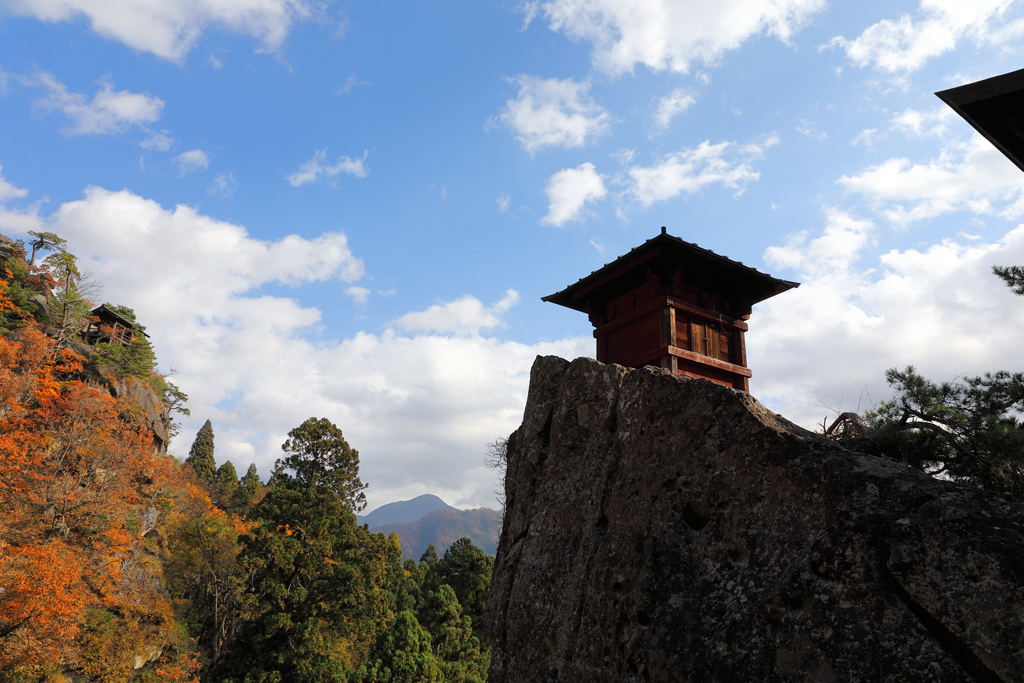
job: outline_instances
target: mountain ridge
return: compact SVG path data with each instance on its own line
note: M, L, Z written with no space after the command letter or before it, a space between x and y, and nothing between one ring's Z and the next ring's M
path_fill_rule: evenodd
M392 502L378 507L364 516L357 515L358 524L367 524L373 529L382 525L402 524L416 521L436 510L442 509L453 510L458 509L449 505L437 496L430 494L424 494L409 500Z
M489 555L495 555L501 527L502 512L483 507L469 510L441 509L432 511L420 519L408 523L381 525L370 529L374 533L396 534L399 538L404 557L419 560L429 544L433 544L439 555L453 543L463 537L468 537L478 547Z

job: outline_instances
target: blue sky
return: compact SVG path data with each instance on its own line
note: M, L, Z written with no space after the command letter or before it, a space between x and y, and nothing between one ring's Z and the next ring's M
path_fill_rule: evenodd
M228 0L216 1L0 0L0 231L16 237L43 228L61 234L105 288L97 298L134 307L152 335L163 365L191 398L192 415L172 451L183 454L205 418L214 422L219 459L270 470L286 431L312 415L334 419L360 453L371 506L430 492L460 507L493 506L493 475L480 464L486 442L518 426L531 364L536 354L591 355L593 343L585 316L539 301L668 227L670 233L804 286L755 308L748 340L753 395L797 422L811 427L836 410L863 409L885 396L884 369L914 363L934 378L1020 367L1024 304L989 273L992 264L1024 263L1024 176L941 104L932 92L1023 67L1024 9L1019 1L832 3L816 0L447 2L443 4Z

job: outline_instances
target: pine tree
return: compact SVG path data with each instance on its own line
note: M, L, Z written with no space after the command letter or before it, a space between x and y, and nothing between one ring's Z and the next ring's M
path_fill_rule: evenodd
M439 558L436 549L432 543L430 543L418 562L422 564L429 564L437 562Z
M254 499L261 488L262 484L255 464L251 464L245 474L239 481L237 489L234 494L233 509L240 513L248 516Z
M448 683L448 679L443 676L439 663L432 653L431 636L420 625L412 612L404 611L398 614L389 628L382 633L372 657L348 679L353 683Z
M994 266L993 269L994 274L1001 278L1014 293L1018 295L1024 296L1024 267L1020 266L1012 266L1006 267Z
M441 559L428 565L422 587L424 594L437 590L441 585L446 584L452 588L465 614L472 619L474 633L486 647L489 642L486 631L483 627L483 616L490 585L494 559L475 546L469 538L463 537L450 546Z
M419 620L432 636L434 652L447 683L485 683L489 662L489 653L481 653L479 639L473 635L472 620L465 615L453 589L447 584L442 584L434 591L427 593L419 613Z
M214 486L216 490L218 502L222 509L230 509L235 499L235 495L239 487L239 481L235 467L231 461L227 461L217 469L214 478Z
M237 635L238 648L226 657L214 679L220 681L343 681L372 652L382 630L394 618L396 598L391 585L402 572L398 537L373 534L357 523L353 508L361 500L357 453L341 438L341 431L327 420L310 420L291 432L283 448L287 456L279 461L266 496L254 507L253 516L258 525L247 538L240 559L248 574L250 612Z
M866 414L868 443L870 451L937 475L972 484L1020 500L1024 500L1024 421L1019 417L1024 410L1024 373L995 372L975 377L960 377L951 382L935 383L918 374L913 366L908 366L902 373L893 368L886 372L886 379L896 393L891 401L882 401L876 409Z
M199 479L209 484L214 482L216 471L216 464L214 456L214 435L211 422L207 420L197 434L185 461L191 465L194 472Z
M359 459L357 451L350 447L339 428L325 418L310 418L297 428L290 431L287 440L281 447L287 456L277 461L275 469L275 478L287 471L293 472L292 476L298 484L305 487L320 488L332 491L352 512L360 512L365 506L365 496L361 491L367 487L358 478Z

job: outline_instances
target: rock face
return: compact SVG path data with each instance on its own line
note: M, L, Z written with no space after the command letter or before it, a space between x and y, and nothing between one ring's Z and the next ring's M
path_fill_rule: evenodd
M158 455L166 454L169 437L167 426L170 422L166 407L149 384L140 378L132 376L122 377L112 368L87 361L92 353L92 348L78 341L74 341L68 344L71 349L87 359L84 369L84 376L87 382L105 390L115 399L126 398L133 402L138 407L140 416L152 434L154 453Z
M893 462L859 454L791 424L742 392L648 368L633 370L581 358L573 363L547 356L535 362L523 424L509 439L506 485L507 506L489 603L493 651L489 683L690 681L694 683L795 682L1024 681L1024 510L966 486L936 480Z

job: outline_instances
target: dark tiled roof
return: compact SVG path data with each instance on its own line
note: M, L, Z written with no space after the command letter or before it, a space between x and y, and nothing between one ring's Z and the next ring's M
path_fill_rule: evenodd
M1024 69L934 93L993 144L1019 168L1024 170Z
M148 337L150 336L138 328L138 324L122 316L109 308L104 304L92 310L91 313L96 316L103 317L112 318L117 322L129 329L137 332L141 332L144 336Z
M678 265L684 265L689 279L696 280L727 295L750 297L751 305L800 285L796 282L781 280L694 244L668 234L664 226L661 233L559 292L542 298L543 301L554 303L578 310L585 310L585 296L591 295L608 300L641 284L646 274L646 265L660 266L666 271ZM644 272L637 273L642 267Z

